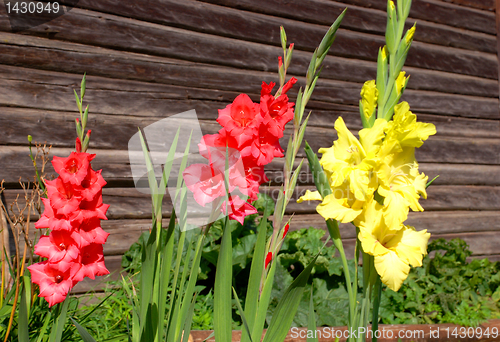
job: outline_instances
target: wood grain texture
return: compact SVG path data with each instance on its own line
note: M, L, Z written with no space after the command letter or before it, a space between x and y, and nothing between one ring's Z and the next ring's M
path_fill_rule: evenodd
M424 20L459 28L495 35L495 15L491 11L479 10L473 8L469 8L455 4L438 0L416 0L412 2L410 14L410 18ZM342 0L342 3L356 5L369 8L375 8L384 11L386 10L387 2L375 0ZM488 4L491 4L491 0L486 0Z
M266 29L283 25L289 38L296 43L297 48L314 48L306 37L312 37L314 27L304 23L311 23L330 26L336 17L347 7L343 4L331 1L319 1L311 0L306 3L297 0L291 1L216 1L217 5L223 3L224 7L202 2L173 0L161 1L153 0L136 3L126 3L115 1L104 2L93 0L78 1L77 6L83 8L165 25L177 27L224 36L279 45L279 31ZM495 37L494 36L432 23L428 21L419 21L418 29L414 40L444 46L449 46L492 53L496 53ZM386 12L354 6L349 6L338 35L338 44L343 45L347 38L345 29L384 35L386 24ZM244 8L248 11L243 12L236 8ZM414 20L409 19L409 25L413 25Z
M495 211L499 209L500 197L500 187L490 186L440 186L436 185L428 188L428 200L419 200L425 210L434 211L461 210L482 210ZM111 205L106 215L110 219L145 219L151 217L151 200L149 195L138 191L134 188L106 188L103 189L103 202ZM297 186L287 207L287 214L315 214L317 202L306 202L299 204L295 202L298 198L304 194L307 189L314 190L313 186ZM260 192L265 193L276 199L279 193L279 187L275 186L261 186ZM165 217L169 217L172 206L168 200L168 193L164 201L164 205L162 212ZM13 201L19 192L18 190L6 190L5 193L6 198L9 203ZM193 206L191 211L195 214L199 212L197 207Z
M432 178L438 175L442 177L437 182L443 184L486 185L497 185L498 179L500 159L500 139L468 139L437 137L431 137L421 148L416 151L417 160L422 164L422 171ZM112 185L125 184L131 184L131 177L128 151L124 150L104 149L94 150L92 144L90 152L98 154L93 162L94 169L103 169L103 175ZM0 146L0 157L5 163L0 176L11 186L16 186L20 176L24 179L32 179L33 170L26 146ZM322 147L331 146L336 136L334 129L325 129L317 127L310 127L306 130L305 139L315 151ZM219 128L213 121L202 122L202 130L206 133L216 133ZM64 156L69 154L72 148L53 148L50 155ZM280 176L280 167L273 167L269 171L272 180ZM47 170L49 176L54 175L51 165L49 163ZM94 134L106 134L106 130L98 131ZM131 135L126 135L123 143L127 142ZM305 157L300 149L298 157ZM68 132L68 137L72 136L72 132Z
M30 29L31 34L45 36L50 32L50 37L58 40L78 42L85 44L162 56L216 64L236 66L242 68L266 71L273 67L275 58L281 54L281 48L273 46L239 40L149 23L102 13L76 9L48 23ZM498 79L498 69L496 55L491 54L452 48L445 49L432 44L416 42L407 60L406 65L494 79ZM346 39L335 45L334 52L341 57L376 60L377 49L385 43L383 37L354 32L345 32ZM291 68L291 72L298 69L305 70L309 59L306 52L296 51L294 64ZM325 28L319 28L305 36L313 48L318 44L324 33ZM276 31L275 25L263 30ZM301 33L306 29L302 28L297 31ZM0 26L0 30L6 30Z
M140 54L103 48L91 48L85 45L51 40L44 38L12 34L0 31L0 63L24 67L80 74L84 72L91 75L176 85L225 90L236 89L242 92L258 93L261 82L277 81L277 74L222 67L161 57L147 56ZM498 82L482 78L417 68L408 67L404 69L412 76L407 89L435 91L456 94L473 95L485 97L498 97ZM334 93L344 101L354 98L358 99L361 85L347 85L342 82L330 82L331 78L320 80L315 98L328 101L327 93ZM341 70L338 75L331 74L330 77L346 79ZM354 79L350 81L364 82L364 79ZM369 72L374 75L373 66ZM343 89L352 92L347 95ZM63 64L58 62L64 60Z
M456 4L473 8L481 9L491 11L495 11L495 0L440 0L447 2Z
M114 79L92 76L87 77L87 93L86 100L94 106L93 113L106 114L129 114L147 116L162 116L179 113L195 108L202 118L216 118L217 108L223 108L239 94L237 91L208 89L193 87ZM80 75L7 66L0 65L0 77L4 85L0 94L0 105L66 111L75 111L73 89L77 88L81 79ZM484 98L480 97L438 93L418 90L407 90L402 99L408 101L415 113L446 115L498 120L498 98ZM347 106L355 106L359 100L359 85L352 83L321 82L314 95L316 100L308 104L309 109L355 110ZM199 100L214 102L221 102L222 107L211 109L205 106L197 107ZM259 94L249 94L254 101L258 101ZM203 116L208 110L213 112L207 116ZM335 102L332 106L328 102Z
M31 134L36 142L48 141L55 147L72 147L74 134L74 120L79 114L75 112L55 111L23 108L5 107L0 107L0 125L5 128L0 138L0 145L23 145L27 144L26 135ZM137 132L137 127L145 127L156 122L162 118L130 115L94 114L91 109L89 124L92 130L91 148L124 150L128 148L128 142L131 136ZM439 137L484 138L500 139L500 120L486 120L419 114L418 119L423 122L430 122L436 125ZM362 128L357 110L353 112L330 110L313 110L309 122L309 127L316 127L333 128L336 120L341 114L349 129L356 131ZM200 115L205 113L208 119L215 119L218 108L223 108L225 104L211 101L190 101ZM115 131L114 136L106 133L111 131ZM90 107L94 109L93 102ZM216 125L212 128L217 130Z

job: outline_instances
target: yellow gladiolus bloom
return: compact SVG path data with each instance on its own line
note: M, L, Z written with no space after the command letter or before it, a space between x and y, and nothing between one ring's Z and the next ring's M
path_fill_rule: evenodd
M323 167L327 175L330 185L332 189L341 186L347 181L350 186L350 190L358 200L365 201L375 191L376 187L372 180L371 171L376 165L375 155L381 144L384 136L383 124L381 119L373 128L361 130L360 135L364 144L365 140L368 149L369 155L363 145L347 128L342 118L340 116L335 123L335 128L338 133L338 138L330 148L322 148L318 151L323 154L320 163Z
M393 290L398 291L404 281L407 277L410 269L410 265L416 267L422 266L422 257L427 254L427 245L430 235L426 230L420 231L416 231L412 226L403 226L397 230L390 229L385 223L384 217L382 213L382 205L373 200L366 203L366 208L357 220L360 231L358 237L360 241L364 252L373 256L375 268L383 283Z
M418 122L416 120L416 115L409 110L410 108L407 102L402 102L395 106L393 120L388 122L387 126L385 128L386 136L385 140L388 141L394 140L398 142L401 147L405 146L418 147L422 146L423 142L428 139L429 136L436 134L435 124Z

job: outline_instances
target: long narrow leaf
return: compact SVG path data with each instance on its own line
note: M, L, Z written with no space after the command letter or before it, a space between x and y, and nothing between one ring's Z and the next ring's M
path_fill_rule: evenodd
M77 330L81 337L84 342L96 342L95 340L85 328L79 324L71 317L70 318L77 329Z
M192 299L191 303L187 312L187 318L184 326L183 333L183 337L181 342L188 342L192 324L192 319L194 314L194 310L196 302L197 295L195 294Z
M181 322L189 320L192 320L192 314L189 313L188 308L189 299L193 297L195 287L198 276L199 270L199 266L201 258L204 239L205 236L201 231L197 243L195 253L191 267L191 272L189 278L188 284L184 296L183 301L180 312ZM186 331L186 326L183 330Z
M262 275L264 267L267 227L268 210L266 206L262 219L258 227L257 239L254 251L251 265L245 305L245 314L249 328L253 330L253 328L258 308L260 283L261 283ZM243 332L241 342L249 342L251 337Z
M299 305L308 279L317 258L319 254L313 258L310 264L306 267L286 290L278 304L271 320L271 322L264 338L263 342L281 342L285 340Z
M318 342L318 338L316 334L316 320L314 308L313 297L313 288L311 285L311 290L309 308L309 313L307 330L313 332L313 336L309 338L309 334L306 335L308 335L307 340L307 342Z
M54 342L60 342L66 321L67 317L67 311L69 303L69 295L64 301L59 315L56 320L54 327L51 329L56 329L56 332L54 336L55 337Z
M271 267L268 274L264 284L260 298L256 319L252 332L252 339L255 341L260 341L262 337L266 316L270 301L276 268L276 262L272 262Z
M18 334L19 342L29 342L29 328L28 323L29 307L26 299L30 297L26 285L26 283L23 281L21 293L21 297L19 307L18 330Z
M226 217L226 223L223 230L222 239L220 250L217 263L214 290L214 326L215 338L217 342L232 342L232 330L231 326L232 318L231 302L232 270L232 248L231 229L228 217Z
M251 334L246 318L243 310L241 306L240 301L234 288L235 287L232 287L234 298L235 298L237 307L240 313L240 317L242 318L243 324L245 328L245 330L249 336ZM250 337L250 342L254 342L253 341Z

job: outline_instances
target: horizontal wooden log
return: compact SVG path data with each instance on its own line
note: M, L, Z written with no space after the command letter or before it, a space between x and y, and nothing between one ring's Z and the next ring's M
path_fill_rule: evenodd
M453 3L459 5L480 9L491 11L495 11L495 0L440 0L443 1Z
M216 118L217 108L223 108L240 93L233 91L225 91L123 80L88 76L87 81L87 92L86 99L93 107L92 113L164 117L169 114L175 114L195 108L201 118ZM73 90L78 86L82 76L63 73L22 68L0 65L0 77L4 85L0 97L0 105L63 111L75 111ZM469 96L446 94L425 91L407 90L402 98L410 103L414 112L419 113L442 115L451 115L498 120L498 99L491 99ZM358 111L352 105L357 106L359 99L358 92L360 88L356 85L326 81L321 84L313 95L316 100L309 103L307 108L312 109L350 111ZM258 101L258 94L250 94L254 101ZM333 105L323 101L337 102ZM197 101L208 101L203 104Z
M499 209L500 199L500 187L484 186L442 186L436 185L428 188L428 199L419 201L425 210L432 211L467 210L487 210L494 211ZM107 215L108 219L151 219L151 200L149 195L141 192L134 188L103 188L103 202L110 205ZM287 213L306 214L315 214L317 202L306 202L299 204L295 201L309 189L314 190L313 186L297 186L287 207ZM260 192L265 193L276 199L280 192L279 187L273 186L261 186ZM18 196L20 190L5 190L6 199L9 204ZM167 192L162 210L163 214L168 217L173 208L168 199ZM198 215L201 208L194 204L189 211L194 215ZM32 215L34 221L37 215Z
M0 126L4 127L3 135L0 136L0 145L25 145L27 141L26 136L32 134L34 141L41 142L45 141L56 147L74 147L74 119L80 115L76 112L52 111L41 109L31 109L0 106ZM144 128L160 120L160 117L152 117L129 115L121 115L95 114L91 111L87 127L92 128L91 148L124 150L128 148L128 141L137 131L137 127ZM418 120L424 122L430 122L436 125L439 137L486 138L500 139L500 121L474 119L418 114ZM349 128L354 131L362 128L358 112L352 112L314 109L308 123L309 127L316 127L333 128L337 117L341 115ZM219 127L215 122L218 109L224 108L226 104L212 101L199 101L191 100L189 102L199 115L201 127L208 133L215 133ZM181 104L176 107L180 112L183 108ZM177 114L174 112L166 112L165 117L171 114ZM107 134L114 131L113 135ZM92 102L90 107L94 108Z
M410 212L409 217L405 224L413 226L418 230L425 229L432 234L441 236L445 234L448 236L468 236L469 233L486 232L498 232L498 220L500 220L500 213L493 211L450 211L439 212L425 211L423 212ZM101 225L104 230L110 234L104 248L104 255L109 256L122 255L127 251L134 242L136 242L142 233L151 229L151 219L110 219L112 220L102 221ZM327 231L325 221L318 213L312 214L295 215L290 224L290 231L294 231L311 227ZM350 224L340 224L340 235L345 239L353 239L356 237L355 228ZM474 255L494 254L495 250L484 250L478 247L480 242L474 242ZM32 222L30 230L30 237L33 241L35 234L41 234L34 227ZM168 225L167 219L163 222L164 226ZM289 216L284 219L288 220Z
M490 11L479 10L441 1L427 0L417 0L412 2L410 14L410 18L424 20L455 27L496 35L495 22L495 15ZM387 3L382 1L372 0L342 0L343 3L378 9L384 11L386 10ZM487 3L491 4L491 0L487 0Z
M439 174L436 184L457 185L498 185L499 179L499 161L500 139L457 139L433 137L415 152L417 159L421 164L421 170L432 179ZM90 152L98 154L93 162L94 169L103 169L103 175L112 186L132 186L132 178L130 166L129 154L127 150L105 149L94 150L92 144ZM5 163L0 175L10 187L17 186L20 177L25 181L32 178L34 173L27 146L0 146L0 157ZM334 132L310 126L306 131L305 140L310 142L312 148L316 151L321 147L331 146L336 137ZM275 163L266 168L269 177L273 183L281 182L281 162L277 159ZM52 148L50 156L68 156L72 148ZM218 128L214 123L202 125L205 133L215 133ZM301 183L312 183L311 178L305 168ZM46 170L48 177L55 176L50 162ZM71 133L68 133L68 142L72 140ZM298 157L304 157L303 152L299 151ZM128 140L131 135L126 135ZM105 134L105 130L100 133Z
M31 29L32 34L46 36L49 31L52 38L98 46L163 56L257 70L270 70L269 61L274 68L276 56L281 54L281 48L272 46L163 26L101 13L76 8L61 17ZM412 53L407 60L407 65L427 68L493 79L498 79L497 55L451 48L446 49L429 44L416 42ZM333 51L340 56L376 60L378 47L385 42L382 37L352 32L348 38ZM290 70L293 74L298 68L305 71L311 54L296 50L294 64ZM317 43L322 37L325 30L322 28L317 30ZM0 30L7 31L9 29L0 26ZM266 31L277 30L271 26ZM326 78L329 72L325 69ZM249 52L255 49L255 53Z
M91 75L177 85L224 90L238 90L242 92L259 93L261 81L277 81L277 75L258 71L240 70L172 59L94 47L36 37L0 32L0 63L24 67L80 74L84 72ZM447 93L493 97L498 97L498 81L481 78L410 67L405 69L412 77L407 89L438 91ZM321 79L316 90L314 98L320 96L320 100L332 101L332 94L335 94L335 98L355 105L358 98L361 85L347 85ZM352 81L364 82L364 79ZM346 95L346 90L351 93Z
M202 2L171 0L161 2L153 0L137 3L100 2L95 0L78 1L77 7L105 13L109 13L164 25L184 28L219 35L266 43L280 44L278 31L270 32L265 27L283 25L291 42L295 42L297 48L314 48L306 37L313 37L310 33L312 26L297 22L307 22L330 26L334 20L347 6L341 3L322 1L310 1L306 4L297 0L284 3L280 1L265 2L261 1L217 1L225 7ZM415 40L443 46L451 46L496 54L496 43L494 35L488 35L441 25L436 25L427 21L420 21ZM349 6L349 10L342 22L342 28L357 31L385 34L386 20L386 12L354 6ZM346 30L340 30L335 45L335 49L346 42ZM244 12L237 8L245 8ZM170 10L164 11L165 6ZM266 17L262 13L270 15Z

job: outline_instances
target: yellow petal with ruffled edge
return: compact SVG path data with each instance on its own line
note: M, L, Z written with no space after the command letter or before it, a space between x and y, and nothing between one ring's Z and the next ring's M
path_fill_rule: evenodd
M375 120L373 127L369 128L364 128L359 132L360 142L364 149L367 155L367 158L371 158L375 157L381 146L383 140L385 136L384 130L388 123L385 119L380 118Z
M395 106L393 120L389 122L385 129L388 139L394 139L398 141L401 146L420 147L429 136L436 134L436 130L435 125L428 123L417 122L416 115L409 110L410 108L407 102L402 102Z
M365 158L365 152L362 146L358 140L347 128L341 116L336 121L334 127L338 134L338 139L334 143L334 151L335 159L343 161L351 165L355 165L360 164L361 160Z
M380 276L382 282L394 291L398 291L401 286L408 275L410 270L410 266L398 257L398 255L393 250L388 250L387 254L376 256L374 258L374 262L375 268L377 272Z
M384 197L384 205L383 214L385 221L386 225L392 230L397 230L401 229L403 222L407 219L409 208L410 203L400 193L391 191L391 190L384 187L380 186L378 190L379 194Z
M339 199L335 198L335 194L330 194L324 198L322 203L318 205L316 209L319 214L326 219L334 219L343 223L347 223L352 222L355 218L361 214L362 210L362 203L358 203L358 201L356 201L352 208L349 206L347 198L341 198Z
M306 190L306 193L297 200L297 203L301 203L304 201L322 201L323 199L321 195L318 191L314 191Z
M430 235L427 230L417 231L412 226L405 226L395 237L386 243L386 247L396 252L400 259L413 266L418 267L422 266L422 257L427 254L427 246Z

